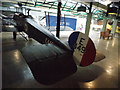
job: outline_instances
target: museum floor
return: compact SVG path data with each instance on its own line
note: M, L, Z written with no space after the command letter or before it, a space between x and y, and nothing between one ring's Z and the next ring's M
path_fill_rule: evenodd
M90 36L94 43L95 43L96 49L105 55L106 57L105 59L99 62L93 63L92 65L85 67L78 67L78 69L76 73L68 77L63 80L56 83L52 85L43 85L37 82L34 78L20 51L21 48L30 44L39 44L39 43L33 40L31 41L27 41L22 37L19 35L18 34L17 39L15 42L12 38L12 33L1 33L0 34L2 34L2 76L3 74L2 79L3 79L2 84L3 88L118 88L120 83L119 76L118 74L120 73L120 65L118 53L120 54L120 50L118 50L118 46L120 47L118 44L118 38L120 41L120 36L119 39L117 34L113 39L114 40L107 40L99 39L99 31L91 31ZM66 37L64 37L60 38L64 41L66 40Z

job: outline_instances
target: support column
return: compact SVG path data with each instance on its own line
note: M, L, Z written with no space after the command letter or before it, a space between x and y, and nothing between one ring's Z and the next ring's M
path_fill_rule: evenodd
M89 13L87 14L87 18L85 30L85 35L89 36L90 28L92 16L92 6L93 2L90 2L90 7L87 9L89 9Z
M57 18L57 24L56 33L56 37L58 37L59 39L60 33L60 25L61 13L61 9L60 11L61 7L61 3L62 5L61 0L58 0L58 5Z
M48 24L49 28L48 28L50 31L50 16L48 11Z
M64 30L66 27L66 18L64 13Z
M117 26L118 20L116 18L113 23L111 32L114 36Z
M105 32L106 31L107 19L106 17L103 21L103 26L101 32Z
M85 35L89 36L90 28L92 16L92 13L88 13L87 16L87 18L85 30Z

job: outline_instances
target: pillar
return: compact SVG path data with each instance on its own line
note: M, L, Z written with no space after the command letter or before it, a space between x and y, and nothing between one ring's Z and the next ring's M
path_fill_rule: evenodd
M87 16L87 18L85 30L85 35L89 36L90 28L92 16L92 13L88 13Z
M115 19L112 26L112 30L111 33L114 34L115 34L115 33L117 26L118 21L119 20Z
M107 19L108 18L104 18L103 22L103 26L101 32L105 32L106 31Z

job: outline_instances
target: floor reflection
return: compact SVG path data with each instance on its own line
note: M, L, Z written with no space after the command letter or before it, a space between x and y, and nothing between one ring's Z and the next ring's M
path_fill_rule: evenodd
M14 53L14 57L12 57L16 59L14 59L16 63L19 63L20 61L20 55L18 50L17 49Z
M85 86L87 88L95 88L95 84L94 81L92 82L86 83Z
M3 87L26 88L67 88L108 88L117 88L119 84L117 83L119 82L118 77L118 69L120 65L120 63L118 59L119 58L118 55L119 51L118 50L118 38L113 38L113 40L105 40L99 39L99 33L92 32L92 35L97 34L91 38L96 45L96 48L106 56L106 58L100 62L94 63L91 65L87 67L78 67L78 69L76 73L69 77L68 77L61 81L56 83L56 84L48 86L43 85L35 81L35 80L31 72L22 55L20 51L20 49L24 47L25 46L34 45L32 44L37 44L39 43L33 40L31 42L26 41L20 36L17 37L17 41L13 41L12 37L12 33L5 33L2 38L3 42L2 45L3 45L2 49L3 49L2 53L3 61L3 66L2 70L3 76Z

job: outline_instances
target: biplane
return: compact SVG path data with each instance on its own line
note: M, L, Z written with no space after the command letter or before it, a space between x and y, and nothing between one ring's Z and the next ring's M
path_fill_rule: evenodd
M3 27L5 28L7 24L6 24L4 19L10 19L12 18L14 21L14 23L12 23L12 27L16 29L14 30L13 28L13 38L16 39L16 32L23 32L27 34L29 38L33 38L34 39L40 43L39 45L35 45L27 46L21 49L21 52L33 75L36 80L40 83L48 85L51 84L55 83L73 74L77 71L77 66L85 67L90 65L94 62L100 61L104 59L105 57L105 56L97 51L93 42L89 37L82 33L78 31L72 32L68 39L68 40L67 44L63 42L58 38L52 34L52 33L42 26L37 24L37 22L29 15L25 15L22 13L14 13L13 17L9 17L8 17L4 15L0 15L3 17L1 18L3 21Z

